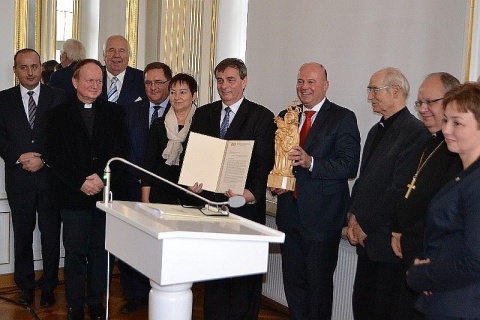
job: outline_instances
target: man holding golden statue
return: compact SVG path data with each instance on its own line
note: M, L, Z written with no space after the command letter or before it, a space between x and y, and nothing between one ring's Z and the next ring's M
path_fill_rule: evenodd
M349 195L348 179L356 177L360 155L360 136L355 115L352 111L330 102L325 96L329 86L326 69L320 64L312 62L302 65L298 73L296 88L301 105L291 105L275 119L278 128L276 135L275 165L270 174L268 185L274 194L278 195L276 216L278 228L285 233L285 242L282 246L282 257L283 277L287 301L293 319L331 319L333 292L333 275L337 264L338 248L342 228L345 224ZM296 139L300 142L292 143Z

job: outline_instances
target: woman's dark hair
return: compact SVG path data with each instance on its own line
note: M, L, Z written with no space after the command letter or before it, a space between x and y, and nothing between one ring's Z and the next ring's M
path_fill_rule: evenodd
M188 86L192 95L196 93L198 89L198 85L196 81L191 75L184 73L178 73L170 80L169 87L169 91L175 83L186 83Z

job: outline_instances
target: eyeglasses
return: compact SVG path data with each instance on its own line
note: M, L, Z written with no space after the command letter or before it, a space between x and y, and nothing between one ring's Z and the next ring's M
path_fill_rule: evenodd
M371 94L371 93L375 94L382 90L387 88L392 86L390 85L385 85L387 86L379 87L367 87L367 94Z
M144 85L147 87L152 86L152 85L157 87L165 84L169 82L171 80L167 80L163 81L159 80L151 81L148 80L144 82Z
M444 97L440 98L439 98L431 100L426 100L424 101L418 100L414 102L415 106L416 109L420 109L423 103L424 104L427 106L429 106L438 101L442 100L443 98Z

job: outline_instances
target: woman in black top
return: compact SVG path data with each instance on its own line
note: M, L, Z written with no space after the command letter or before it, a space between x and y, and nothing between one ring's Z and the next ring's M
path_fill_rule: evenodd
M172 182L177 183L180 173L181 168L180 163L185 147L184 143L190 129L192 118L196 108L195 103L197 95L197 83L193 77L184 73L180 73L171 78L169 86L171 107L164 117L157 119L152 125L150 129L144 165L146 169ZM145 175L142 180L142 202L174 204L185 203L188 199L186 193L150 176Z

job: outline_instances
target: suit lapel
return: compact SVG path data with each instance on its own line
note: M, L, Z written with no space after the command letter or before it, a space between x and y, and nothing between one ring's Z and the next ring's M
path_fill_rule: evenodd
M330 108L330 102L326 99L324 103L318 112L312 125L308 133L303 149L307 150L310 145L315 139L315 137L319 132L328 116L328 111Z
M212 111L209 116L209 120L212 136L217 137L217 139L220 135L220 122L222 109L222 105L221 101L217 101L212 109ZM226 140L228 133L228 129L225 138Z
M121 104L125 98L126 97L128 96L128 92L131 86L131 80L132 80L130 76L131 75L129 71L128 67L127 67L123 81L122 88L119 95L117 102Z
M51 92L48 92L48 87L44 85L41 85L36 114L36 118L35 122L39 121L43 121L48 111L48 106L51 106L53 98L52 94L48 94Z
M233 120L227 130L225 137L226 140L235 138L236 133L241 131L241 128L247 118L249 111L249 105L248 100L244 98ZM220 123L220 120L217 122Z
M130 67L127 67L125 73L124 79L120 93L117 103L121 104L123 103L130 98L131 98L131 91L134 90L135 86L134 79L134 75ZM134 101L135 100L139 97L134 97ZM129 103L135 102L133 101L129 101Z
M23 104L23 99L21 95L20 87L18 86L15 88L17 89L12 92L12 100L13 104L12 107L12 111L14 115L13 119L18 119L23 127L30 129L30 126L27 115L26 116L25 108Z
M139 120L141 124L149 123L147 124L150 125L149 121L150 121L149 115L150 107L150 102L148 101L143 101L140 106L141 108L139 116Z

